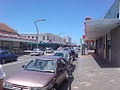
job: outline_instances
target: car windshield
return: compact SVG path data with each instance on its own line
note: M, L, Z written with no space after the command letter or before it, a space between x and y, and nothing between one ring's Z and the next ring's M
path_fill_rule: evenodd
M63 57L65 55L62 53L55 53L54 56L59 56Z
M35 49L32 51L39 51L39 49Z
M25 70L35 71L46 72L55 73L56 69L56 64L57 66L56 61L52 60L43 60L35 59L37 60L32 60L25 68Z

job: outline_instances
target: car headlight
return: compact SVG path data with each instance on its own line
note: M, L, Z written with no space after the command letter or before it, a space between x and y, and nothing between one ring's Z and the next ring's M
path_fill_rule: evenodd
M3 85L3 87L8 88L12 88L13 86L11 83L7 82L6 81Z
M47 88L46 87L42 88L38 87L32 87L31 90L47 90Z

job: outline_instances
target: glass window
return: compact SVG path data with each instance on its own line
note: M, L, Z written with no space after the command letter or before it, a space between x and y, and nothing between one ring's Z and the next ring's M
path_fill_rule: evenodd
M119 18L119 12L117 15L117 18Z
M44 72L48 72L52 73L56 72L56 61L52 60L43 60L35 59L37 60L32 60L25 68L25 70L36 71Z
M27 37L30 38L30 36Z
M65 58L67 59L68 58L68 54L65 54Z
M66 66L66 62L62 59L60 59L61 64L60 62L60 68L64 68Z
M43 36L43 40L45 40L45 36Z
M55 53L54 56L62 56L63 58L64 54L62 53Z
M31 37L34 38L34 36Z
M49 40L49 36L47 36L47 40Z
M38 39L37 35L36 38L37 39Z

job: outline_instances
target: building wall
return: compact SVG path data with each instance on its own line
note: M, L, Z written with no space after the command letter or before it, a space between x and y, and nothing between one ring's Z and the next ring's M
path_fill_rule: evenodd
M103 37L101 37L101 38L97 40L97 54L102 57L104 58L104 51L105 47L104 49L105 41L104 42L105 38Z
M52 41L64 43L64 39L62 37L49 33L40 33L38 38L38 42L39 42L43 41L41 42L47 42ZM35 40L37 35L35 34L20 34L23 36L27 38L34 39L32 38L33 36ZM43 40L43 37L45 37L45 40ZM49 37L49 40L46 38Z
M120 67L120 26L111 31L111 51L112 51L111 53L112 57L111 55L112 63L116 64L114 65L119 65Z
M20 42L13 42L13 53L20 53Z
M113 4L104 17L104 19L116 18L120 18L119 15L120 15L119 12L120 12L119 9L119 3L120 1L119 0L115 0L115 2Z

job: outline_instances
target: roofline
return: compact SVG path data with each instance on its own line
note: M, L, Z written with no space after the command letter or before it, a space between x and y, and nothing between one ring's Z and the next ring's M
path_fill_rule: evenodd
M105 19L105 17L109 12L117 0L115 0L111 6L108 10L104 17ZM119 1L120 3L120 0L118 0ZM120 5L120 4L119 3L119 5Z

